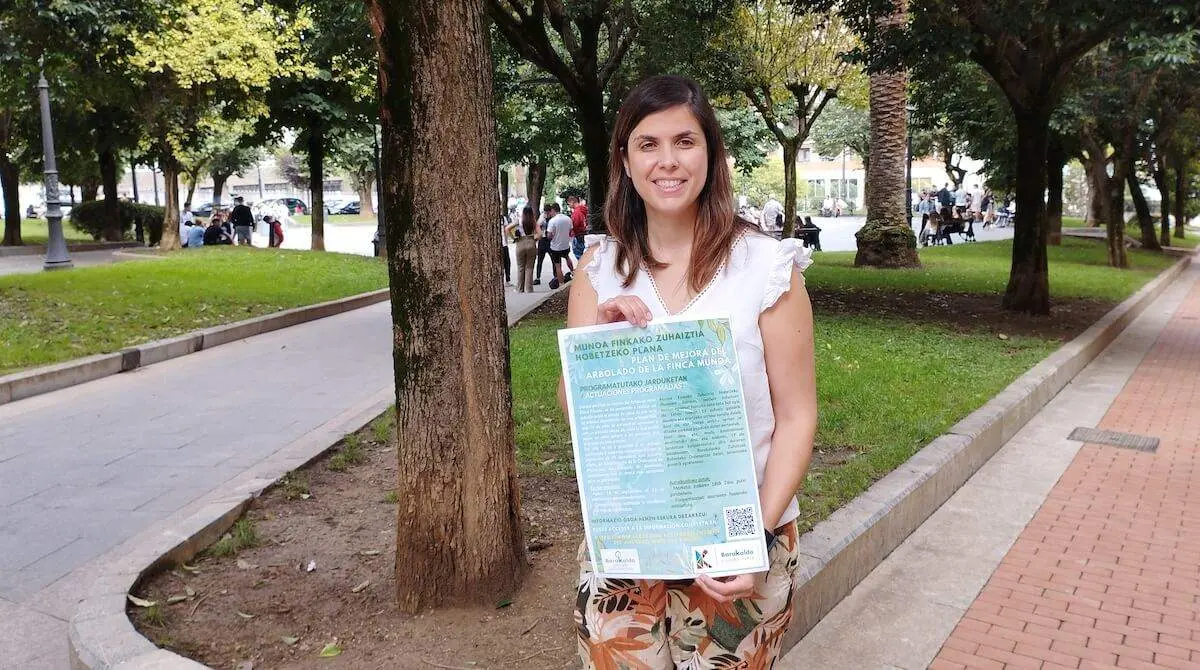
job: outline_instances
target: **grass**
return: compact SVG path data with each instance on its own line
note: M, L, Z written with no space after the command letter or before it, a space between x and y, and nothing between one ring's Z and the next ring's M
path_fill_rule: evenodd
M345 225L376 225L377 221L374 216L352 215L326 215L324 221L325 225L332 225L336 226ZM311 215L293 215L292 217L296 222L298 227L311 227Z
M372 436L376 442L384 445L388 445L395 425L395 412L393 408L376 418L370 425L370 431Z
M884 288L898 292L930 290L990 294L1002 294L1007 283L1011 261L1011 240L926 248L920 251L923 269L907 271L854 268L854 252L832 252L817 254L815 263L806 273L809 283L826 288ZM1105 247L1099 241L1066 238L1061 245L1048 247L1049 278L1051 297L1073 297L1120 301L1135 291L1178 259L1154 252L1129 250L1130 270L1116 272L1108 267Z
M367 458L363 448L362 438L356 433L345 435L341 448L331 457L327 467L330 471L343 472L352 466L365 462Z
M807 530L909 458L924 445L970 413L1061 345L1055 340L1018 336L1003 340L990 332L961 333L941 326L863 316L817 315L815 326L817 378L820 414L814 461L800 494L800 529ZM511 360L518 467L523 474L572 474L573 460L569 429L557 405L556 391L559 373L556 332L564 323L560 316L528 318L510 332ZM999 294L1006 287L1011 243L996 242L922 250L923 271L904 272L854 269L852 253L822 253L807 273L809 285L824 288L878 288L902 292L928 290ZM1052 295L1121 301L1176 259L1139 250L1131 252L1132 271L1118 271L1107 267L1104 245L1086 240L1068 240L1049 251Z
M224 247L175 252L160 260L144 260L58 272L0 277L0 373L95 354L112 352L141 343L295 307L343 297L387 286L386 266L370 258L340 254Z
M47 245L49 235L47 222L44 218L34 219L22 218L21 227L22 241L27 245ZM63 225L64 236L68 243L75 242L93 242L91 236L74 228L64 220Z
M226 533L215 543L206 550L208 554L217 557L226 557L233 556L243 549L259 546L260 541L253 520L247 516L236 522L230 531Z
M285 496L289 500L295 500L310 494L309 480L306 472L302 470L297 470L287 474L280 483Z

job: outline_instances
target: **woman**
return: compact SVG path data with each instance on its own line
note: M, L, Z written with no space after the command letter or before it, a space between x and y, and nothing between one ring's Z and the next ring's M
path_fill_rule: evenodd
M581 574L575 618L583 667L735 667L768 668L777 655L791 617L791 594L797 557L796 494L808 466L817 422L811 308L800 272L811 263L810 254L795 238L778 241L736 222L727 154L714 112L698 85L686 78L651 77L632 91L619 109L612 142L608 201L604 210L609 236L591 236L569 299L568 327L627 321L642 328L655 318L691 313L726 314L731 316L742 379L770 560L769 572L716 579L703 574L693 581L605 580L593 575L585 547L580 550ZM560 381L560 404L565 405L565 391Z
M518 292L533 292L534 268L537 253L536 214L531 206L525 206L522 210L519 226L520 234L515 243L515 253L517 265L517 288Z

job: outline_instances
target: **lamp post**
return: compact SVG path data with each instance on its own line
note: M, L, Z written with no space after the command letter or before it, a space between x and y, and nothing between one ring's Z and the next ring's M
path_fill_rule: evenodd
M42 71L39 75L38 83L43 140L44 164L44 182L48 231L47 255L43 266L45 270L67 269L72 268L73 264L69 257L62 227L59 186L55 155L47 82Z
M913 192L912 164L913 162L913 135L911 125L911 119L914 108L910 105L906 107L906 132L907 136L906 143L906 206L907 218L909 219L910 227L914 227L912 196Z
M383 213L384 204L380 191L381 178L380 167L380 152L378 135L376 126L373 121L372 127L374 154L375 186L376 196L375 210L377 221L377 226L375 251L377 257L386 257L386 238Z

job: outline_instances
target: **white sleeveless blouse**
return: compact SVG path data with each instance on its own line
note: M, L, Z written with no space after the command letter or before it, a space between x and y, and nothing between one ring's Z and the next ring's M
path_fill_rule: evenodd
M656 318L692 314L731 316L759 487L763 483L766 465L771 448L775 422L764 357L764 348L758 321L760 314L775 304L782 295L790 289L793 265L802 271L812 264L812 252L794 239L778 240L754 233L746 233L735 242L729 259L707 286L685 307L675 315L669 314L650 275L642 267L628 288L622 287L623 275L615 265L617 240L603 235L586 236L587 247L596 246L596 252L586 270L600 302L622 295L639 296ZM782 515L779 525L792 521L800 514L794 497Z

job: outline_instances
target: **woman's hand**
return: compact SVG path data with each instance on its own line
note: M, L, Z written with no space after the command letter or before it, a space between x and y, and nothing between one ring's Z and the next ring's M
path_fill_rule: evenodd
M649 309L640 298L633 296L619 296L598 304L597 309L596 321L597 325L626 321L637 327L645 327L652 319L652 315Z
M715 601L721 603L725 603L744 598L750 597L754 592L755 579L753 574L743 574L738 576L714 578L702 573L695 581L705 593Z

